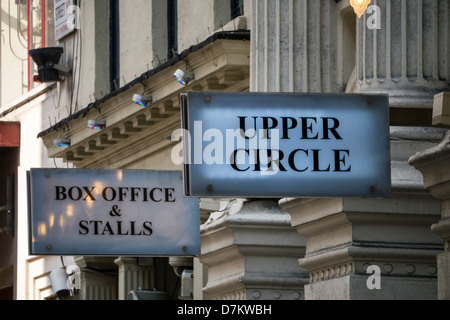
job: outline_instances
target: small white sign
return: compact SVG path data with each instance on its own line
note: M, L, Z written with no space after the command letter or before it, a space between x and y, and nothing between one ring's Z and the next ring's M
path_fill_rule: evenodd
M198 200L186 198L183 194L182 174L178 172L164 172L137 170L91 170L69 169L32 169L29 174L30 198L30 255L63 255L150 256L192 256L200 253L200 229Z
M78 7L74 5L74 0L54 0L54 9L55 31L55 40L59 40L63 38L75 30L78 22L77 20L79 17Z

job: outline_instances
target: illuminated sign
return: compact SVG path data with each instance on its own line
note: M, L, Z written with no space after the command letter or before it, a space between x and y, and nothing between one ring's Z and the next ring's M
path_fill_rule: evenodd
M82 255L133 256L192 256L200 253L199 209L198 200L184 197L181 172L165 172L133 170L89 170L67 169L32 169L29 174L30 198L30 255Z
M388 96L382 95L367 96L363 95L232 93L191 92L182 96L182 115L183 129L180 134L183 138L183 150L174 150L173 157L182 152L184 159L185 192L187 196L202 197L380 197L389 196L391 192L389 118Z

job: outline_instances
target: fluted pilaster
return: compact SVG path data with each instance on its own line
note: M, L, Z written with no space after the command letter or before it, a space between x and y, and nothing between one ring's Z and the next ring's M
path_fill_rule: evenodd
M357 82L355 91L359 93L390 93L391 106L431 108L434 95L449 88L450 80L450 3L446 0L373 0L372 4L380 9L368 12L357 22ZM374 28L372 22L379 18L379 28Z
M336 53L335 38L332 31L335 21L335 2L327 0L267 0L263 1L253 0L252 5L252 46L251 91L258 92L335 92L336 88L332 75L335 68Z

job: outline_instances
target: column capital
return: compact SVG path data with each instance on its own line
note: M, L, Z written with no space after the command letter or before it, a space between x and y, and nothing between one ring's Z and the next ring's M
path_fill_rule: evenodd
M304 255L305 247L304 239L291 226L289 214L280 208L276 200L232 200L226 209L221 212L213 213L208 221L201 226L202 252L199 258L202 263L208 265L208 282L203 291L212 299L222 299L226 298L246 300L271 299L303 299L303 285L309 281L307 275L298 264L298 258Z

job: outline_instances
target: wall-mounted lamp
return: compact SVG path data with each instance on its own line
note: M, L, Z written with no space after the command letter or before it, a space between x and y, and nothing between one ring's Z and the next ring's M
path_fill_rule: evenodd
M358 17L360 19L367 9L369 4L370 4L371 0L350 0L350 3Z
M89 120L88 123L88 128L93 129L91 130L96 130L100 131L104 129L106 126L106 121L98 120Z
M136 93L133 97L132 101L136 104L141 106L146 107L152 102L152 97L148 96L144 96L137 94Z
M60 300L63 299L67 299L78 294L80 290L80 278L81 272L79 267L75 265L65 268L61 268L55 269L51 272L49 277L53 292L52 296L46 298L46 300L52 300L56 299Z
M185 86L191 81L195 78L194 77L192 74L188 74L183 71L184 70L178 69L174 74L175 79L181 84Z
M68 276L65 270L61 268L53 270L50 274L50 281L52 286L53 292L56 297L60 299L64 299L70 297L71 295L71 291L69 287L68 286Z
M54 146L58 148L66 147L71 145L71 140L69 139L58 139L54 140Z
M29 54L37 65L39 75L37 80L42 83L51 82L56 82L61 80L60 76L67 76L71 74L71 70L69 67L65 67L58 64L63 53L64 53L64 49L61 47L50 47L46 48L36 49L29 51Z

